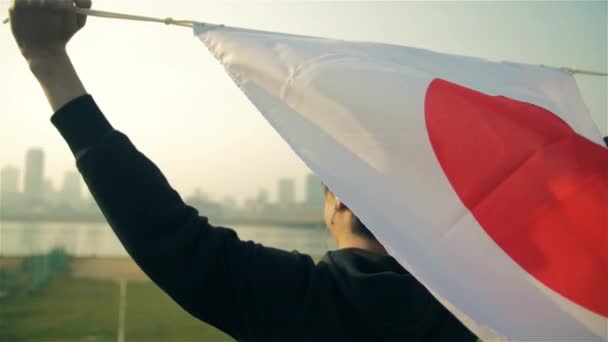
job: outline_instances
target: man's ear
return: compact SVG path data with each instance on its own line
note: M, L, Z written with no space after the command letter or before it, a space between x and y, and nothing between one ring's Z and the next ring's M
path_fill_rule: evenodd
M336 210L341 210L346 208L346 207L342 201L336 196L335 199L335 206L334 206Z

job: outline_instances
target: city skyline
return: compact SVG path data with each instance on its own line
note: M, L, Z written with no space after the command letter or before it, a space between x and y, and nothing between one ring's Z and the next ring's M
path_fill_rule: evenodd
M84 187L79 173L74 169L65 169L63 176L63 184L57 188L52 180L45 176L45 162L46 158L44 150L39 147L29 148L25 153L25 160L23 168L13 165L0 165L0 192L5 193L21 193L26 197L26 201L35 203L41 200L50 193L66 193L68 198L72 201L81 199L83 194L82 190Z
M23 168L13 165L0 165L0 194L22 194L26 204L35 205L45 201L58 202L57 198L74 205L81 201L89 201L93 200L80 174L76 168L70 169L64 169L62 183L58 185L46 176L45 171L46 153L42 147L32 147L25 151L25 159ZM211 196L200 187L196 187L181 195L185 197L198 198L227 205L226 202L232 202L234 207L246 207L247 203L252 201L265 204L279 204L283 203L287 205L301 204L317 206L323 202L322 184L316 175L310 173L302 181L301 191L297 190L295 177L282 177L276 180L276 196L271 197L268 189L260 186L256 196L239 199L229 194L224 194L217 196Z

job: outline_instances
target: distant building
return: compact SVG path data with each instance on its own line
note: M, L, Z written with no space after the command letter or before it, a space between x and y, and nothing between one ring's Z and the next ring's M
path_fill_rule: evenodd
M309 174L306 179L306 205L310 207L320 207L324 206L324 195L323 186L320 180L317 176L313 174Z
M200 190L200 188L195 188L191 198L194 198L199 199L203 201L209 201L209 196L205 193Z
M223 212L221 204L213 202L209 199L207 195L203 193L197 188L192 196L186 199L186 203L191 206L197 209L200 215L206 217L210 220L215 222L223 220Z
M62 191L62 200L67 203L73 207L78 206L82 200L81 187L81 178L79 172L69 171L64 174L64 179Z
M251 214L259 211L260 208L259 207L257 199L252 198L249 198L245 199L243 207L248 214Z
M237 202L234 198L230 196L225 196L221 204L222 213L224 218L231 218L235 216L237 216L240 211L238 207L238 203Z
M263 189L260 189L257 195L256 199L259 205L264 205L268 204L269 200L269 195L267 191Z
M24 192L25 200L30 204L39 204L43 201L44 193L44 152L40 149L29 149L26 154L24 185Z
M3 168L0 172L0 193L5 194L13 194L19 192L18 186L19 178L19 169L10 166Z
M232 210L238 209L237 208L238 205L237 202L234 198L230 196L226 196L223 200L222 205L225 209Z
M44 204L48 205L49 204L56 204L57 200L58 200L57 195L58 195L55 189L51 180L47 178L48 179L45 179L43 183L42 199L44 203Z
M278 187L278 201L280 205L287 206L292 206L295 202L295 181L290 178L284 178L279 180Z

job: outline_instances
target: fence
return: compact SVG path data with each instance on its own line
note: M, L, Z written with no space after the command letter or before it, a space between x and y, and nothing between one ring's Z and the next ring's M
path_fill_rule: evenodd
M69 257L63 249L54 249L45 254L29 256L24 258L22 262L16 266L0 269L0 298L8 295L8 290L16 285L22 275L29 274L29 281L27 281L27 286L29 291L34 292L42 288L48 282L52 275L63 271L67 265Z

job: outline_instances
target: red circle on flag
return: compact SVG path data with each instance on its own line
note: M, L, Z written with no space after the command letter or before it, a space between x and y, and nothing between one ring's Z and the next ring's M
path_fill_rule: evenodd
M428 134L436 156L453 188L484 230L502 250L531 275L548 287L572 301L604 317L608 317L608 149L577 134L559 117L541 107L500 96L490 96L441 79L435 79L430 83L425 100L425 114Z

